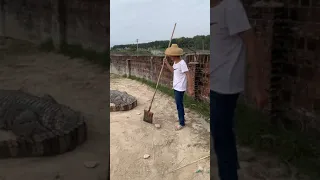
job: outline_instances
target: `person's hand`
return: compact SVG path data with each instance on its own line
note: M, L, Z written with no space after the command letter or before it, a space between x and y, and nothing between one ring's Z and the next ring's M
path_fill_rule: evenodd
M187 90L189 95L192 96L194 95L194 92L192 87L188 87L188 89Z
M163 61L165 64L168 64L167 58L164 58Z
M257 88L254 93L254 97L253 97L259 109L262 109L267 105L268 101L268 96L267 91L261 88Z

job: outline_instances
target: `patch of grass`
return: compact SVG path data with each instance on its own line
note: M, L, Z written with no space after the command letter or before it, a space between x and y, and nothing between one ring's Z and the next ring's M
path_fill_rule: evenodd
M256 110L250 108L240 101L237 110L236 127L239 144L251 147L257 151L268 152L276 156L281 160L289 163L295 166L300 172L309 176L313 179L320 179L320 174L319 170L320 166L319 156L320 152L320 144L319 144L316 136L310 136L310 134L301 132L296 126L286 130L278 125L271 124L267 116Z
M193 99L194 98L188 96L184 96L184 103L185 107L189 108L204 116L207 121L209 118L210 112L210 108L209 103L197 101ZM143 83L153 88L157 87L156 86L156 83L152 82L152 81L137 77L133 76L130 76L129 78ZM174 97L174 93L173 90L165 86L159 84L158 87L158 91L159 91L172 97Z
M39 45L39 49L42 51L49 52L56 50L55 49L52 39L49 39L43 42Z
M99 64L108 69L110 68L110 60L109 51L107 50L103 52L99 52L94 50L94 49L85 48L80 44L69 44L65 43L61 45L60 49L61 50L57 52L60 53L71 58L80 58L88 60L94 63L95 63ZM49 39L41 44L40 43L39 49L43 51L48 52L54 51L56 50L53 43L52 39Z
M258 152L268 152L277 157L278 159L291 164L298 169L299 172L309 176L312 179L320 179L320 157L319 159L320 151L320 143L318 143L318 135L310 136L310 134L301 132L298 128L293 127L290 129L285 130L277 125L270 123L268 116L248 106L240 99L236 112L236 127L238 143L251 148ZM209 103L199 102L192 99L191 97L185 96L185 106L209 118L210 112ZM132 76L129 78L143 83L151 87L155 88L156 84L148 80ZM158 87L160 91L172 97L174 96L171 88L160 85Z

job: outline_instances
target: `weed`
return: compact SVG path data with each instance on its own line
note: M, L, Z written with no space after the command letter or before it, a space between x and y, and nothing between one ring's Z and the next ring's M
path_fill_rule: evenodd
M88 60L94 63L95 63L99 64L108 69L110 68L110 60L109 51L107 50L103 52L99 52L89 48L85 48L80 44L72 44L63 43L60 47L60 51L57 52L60 53L71 58L80 58ZM40 50L47 52L55 51L56 50L53 43L52 39L48 39L48 40L43 42L39 47Z
M55 49L52 39L47 39L47 40L40 44L39 47L39 48L41 51L50 52L54 50L55 50Z

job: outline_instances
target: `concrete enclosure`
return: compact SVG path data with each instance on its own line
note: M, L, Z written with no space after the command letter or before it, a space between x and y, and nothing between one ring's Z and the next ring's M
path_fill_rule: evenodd
M152 56L154 57L146 56L111 56L111 67L110 72L123 75L133 76L146 79L152 81L156 83L158 76L160 72L164 56ZM208 97L210 91L209 86L209 55L201 55L197 56L191 55L186 55L184 58L188 65L192 76L195 94L195 98L205 101L209 101L209 95ZM172 88L172 74L165 66L159 83L168 87Z
M98 0L45 0L41 1L25 0L17 0L13 1L5 0L1 0L4 4L0 14L4 14L0 24L4 24L4 32L0 31L0 36L5 36L23 40L27 40L36 43L40 43L49 39L53 40L54 43L58 48L60 43L65 42L69 44L80 44L85 48L91 48L99 51L108 50L109 48L109 18L110 10L108 1Z

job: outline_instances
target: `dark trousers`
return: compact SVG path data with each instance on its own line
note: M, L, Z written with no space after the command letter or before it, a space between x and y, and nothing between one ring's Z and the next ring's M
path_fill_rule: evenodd
M176 105L178 113L179 122L181 126L185 126L185 120L184 115L185 115L183 102L184 92L185 91L178 91L174 90L174 93Z
M238 180L238 176L237 171L239 167L236 144L236 139L234 131L234 118L235 110L239 94L222 94L212 91L210 93L210 120L211 146L211 154L213 156L214 148L217 159L219 172L219 176L221 180Z

